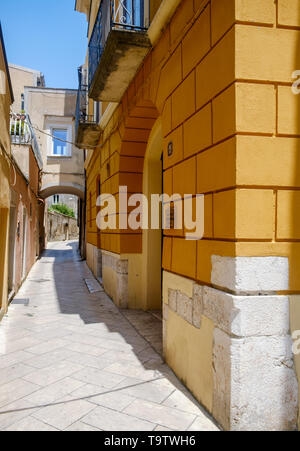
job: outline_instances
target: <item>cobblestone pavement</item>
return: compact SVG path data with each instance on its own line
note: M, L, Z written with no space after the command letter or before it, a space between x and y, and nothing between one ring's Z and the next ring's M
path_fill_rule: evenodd
M41 259L35 265L0 325L0 431L98 431L166 431L170 430L189 431L219 430L214 423L161 359L158 341L158 318L149 313L120 311L104 292L89 293L85 279L93 278L87 264L79 259L74 242L51 243ZM144 339L140 333L144 328L146 333Z

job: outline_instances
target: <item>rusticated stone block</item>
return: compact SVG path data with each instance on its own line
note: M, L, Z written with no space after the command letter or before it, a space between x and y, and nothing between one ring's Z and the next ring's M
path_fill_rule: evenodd
M184 319L191 324L193 324L193 302L191 298L180 292L177 292L177 313Z
M198 328L202 327L201 326L201 318L203 311L203 287L199 285L195 284L194 286L193 295L193 325Z
M213 357L214 379L213 414L217 421L227 430L240 431L283 431L296 430L297 426L298 404L298 385L293 362L291 336L254 337L242 339L233 338L216 327L214 335L214 353Z
M168 302L169 308L175 312L177 312L177 291L175 290L169 289L168 294Z
M204 287L203 301L204 305L204 309L203 314L214 322L215 326L219 328L230 335L234 335L238 337L285 335L289 334L290 325L289 310L289 300L288 296L277 296L273 295L267 296L235 296L219 290L208 287Z
M223 287L237 293L265 293L277 291L285 291L289 289L289 263L288 258L282 257L227 257L212 255L212 271L211 280L213 284L219 287Z

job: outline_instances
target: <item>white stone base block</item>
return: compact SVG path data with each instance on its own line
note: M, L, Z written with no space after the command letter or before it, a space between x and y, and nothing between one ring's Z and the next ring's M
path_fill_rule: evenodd
M202 324L210 321L213 325L212 370L212 415L225 430L240 431L297 431L299 403L298 383L292 345L290 318L290 296L277 295L277 290L288 290L288 260L280 257L265 258L233 258L214 256L212 260L213 265L212 282L221 289L198 285L193 281L177 276L165 273L164 301L168 306L163 315L167 318L167 310L174 318L174 314L186 322L191 332L185 349L193 346L192 336L197 327L200 335L203 328ZM201 335L201 345L204 349L209 338ZM174 351L177 346L173 337ZM165 328L169 327L166 319Z
M276 336L289 335L290 328L289 307L289 297L272 295L268 296L237 296L218 290L208 287L204 287L203 292L203 314L214 322L215 325L229 335L242 338L254 336Z
M102 251L95 246L89 243L87 243L86 250L86 257L87 263L94 275L97 279L101 279L102 277Z
M267 293L281 291L285 291L289 289L289 265L288 258L284 257L226 257L213 255L212 258L212 270L211 281L215 286L228 289L236 293Z
M106 251L102 251L102 262L103 282L105 290L107 293L113 300L118 307L126 309L128 308L128 260L121 259L120 255L111 253Z
M267 337L254 337L242 339L233 338L219 329L215 329L214 338L214 384L213 415L220 424L227 430L240 431L289 431L297 429L298 404L298 385L293 362L291 338L287 336Z
M212 256L212 284L236 294L230 294L220 289L204 287L203 302L203 315L211 319L215 326L213 360L214 391L213 400L213 414L217 421L227 430L245 431L249 430L262 431L290 431L297 430L298 410L298 384L295 367L290 329L290 304L288 296L279 296L276 292L289 290L289 264L287 258L277 257L239 257L235 258Z

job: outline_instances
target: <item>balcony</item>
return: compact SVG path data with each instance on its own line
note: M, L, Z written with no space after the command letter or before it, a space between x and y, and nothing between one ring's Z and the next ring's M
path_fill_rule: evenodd
M128 86L134 77L138 69L149 50L151 46L145 25L144 12L144 0L102 0L100 6L89 44L89 96L96 101L111 102L119 102L122 98Z
M31 147L40 170L43 166L42 157L37 139L35 134L34 129L31 123L30 118L27 114L23 113L18 114L14 113L10 113L10 134L12 146L12 155L24 175L29 179L29 170L30 160L29 153L26 148Z
M11 140L12 144L16 144L31 145L32 133L29 121L27 115L22 113L18 114L11 113L10 118L10 132Z
M97 145L100 137L101 131L99 124L99 112L96 112L96 114L90 115L89 113L88 94L87 87L84 88L80 83L77 97L76 118L75 130L76 138L76 146L81 149L87 149L92 148Z

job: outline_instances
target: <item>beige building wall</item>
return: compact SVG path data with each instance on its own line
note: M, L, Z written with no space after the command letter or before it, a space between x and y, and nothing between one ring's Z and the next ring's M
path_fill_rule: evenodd
M71 144L75 142L75 115L77 94L77 90L25 87L25 109L29 115L36 134L38 143L42 154L43 162L43 174L41 194L44 198L48 197L54 194L72 194L83 198L84 190L84 151L80 150L74 145L68 144L69 152L69 156L65 157L51 155L52 137L50 136L52 132L52 127L64 128L68 129L68 140Z
M36 70L31 69L15 65L10 63L9 68L12 84L14 87L14 95L15 99L11 109L16 113L20 113L22 110L22 95L24 95L24 86L32 86L36 87L40 86L44 86L44 77L42 73Z
M46 88L43 74L39 71L19 66L13 64L9 64L9 68L15 93L15 99L12 109L16 114L22 111L22 94L24 94L24 110L29 116L42 154L43 164L42 194L45 199L49 195L60 193L73 194L83 198L84 190L84 152L73 145L69 145L69 157L56 157L50 156L52 143L51 132L51 128L54 124L59 128L65 128L69 130L68 139L71 142L75 142L75 118L77 90Z

